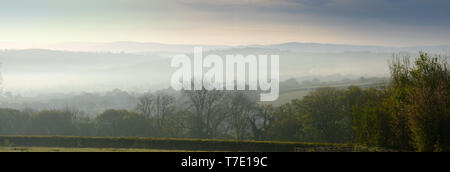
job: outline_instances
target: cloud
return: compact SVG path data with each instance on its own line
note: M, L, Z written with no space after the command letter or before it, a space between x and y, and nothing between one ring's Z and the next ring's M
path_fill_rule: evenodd
M364 20L375 20L381 22L392 24L399 24L417 26L429 25L450 27L450 1L446 0L173 0L169 1L163 0L100 0L96 1L84 0L68 0L64 1L42 0L25 1L23 0L9 1L0 0L0 18L10 17L15 18L22 16L31 18L42 17L43 19L62 16L67 16L88 15L101 17L120 16L126 16L130 14L137 14L151 16L174 17L174 18L188 16L192 13L198 13L206 16L210 15L224 20L231 15L236 16L243 20L256 20L265 19L274 21L299 18L303 16L317 16L323 18L350 20L357 22Z
M418 26L423 25L450 26L450 1L446 0L366 0L284 0L298 4L302 8L292 9L285 9L294 14L309 14L328 17L338 17L357 20L375 20L387 23L393 23Z
M287 37L292 41L309 38L314 41L313 37L321 37L326 38L335 36L337 41L360 40L362 41L385 38L380 36L384 34L387 39L394 40L391 35L408 35L403 37L404 42L411 41L411 35L422 34L424 38L431 36L428 40L433 41L437 38L448 41L450 33L450 1L446 0L169 0L67 0L63 1L47 0L14 0L0 0L0 20L4 22L0 30L0 37L5 40L16 40L20 37L27 39L48 33L53 40L78 40L79 36L91 37L96 35L99 39L128 40L132 34L134 39L143 40L145 35L149 38L160 37L165 40L176 36L172 33L186 32L181 36L190 35L194 32L202 33L206 30L219 35L226 35L235 31L247 35L252 35L256 40L266 36L267 40ZM344 37L345 34L350 35L358 35L351 38ZM63 32L72 32L69 36Z

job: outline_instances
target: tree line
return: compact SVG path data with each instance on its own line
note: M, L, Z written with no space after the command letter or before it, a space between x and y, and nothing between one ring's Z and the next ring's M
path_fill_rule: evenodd
M270 140L316 142L351 143L386 147L405 150L428 151L449 151L450 147L449 79L448 58L420 53L420 56L412 61L406 57L394 57L390 64L391 82L381 87L364 89L354 86L342 89L328 87L315 89L302 99L297 99L277 107L259 103L256 91L235 91L203 90L182 91L181 97L171 95L163 92L149 93L139 97L135 110L121 110L115 109L107 110L93 118L83 117L77 110L46 110L38 112L31 110L0 109L0 135L66 135L89 136L114 136L215 138L245 140Z

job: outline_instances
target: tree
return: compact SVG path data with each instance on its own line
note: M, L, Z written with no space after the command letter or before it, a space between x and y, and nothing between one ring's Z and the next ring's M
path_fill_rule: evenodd
M107 110L99 115L96 119L98 135L105 136L148 136L146 137L154 136L151 123L143 116L136 113L125 110Z
M31 126L29 129L31 134L42 135L76 135L76 127L73 125L74 115L69 111L49 110L45 110L31 116Z
M235 139L240 140L250 137L250 131L249 118L252 118L256 112L256 101L251 99L251 95L247 95L251 92L239 91L235 91L228 94L230 107L224 110L228 111L230 119L230 127L232 135Z
M354 143L360 143L365 144L371 146L387 146L392 147L391 142L392 135L391 124L392 119L387 111L383 102L389 95L384 89L369 88L369 89L360 91L358 96L360 101L354 103L351 112L353 116ZM347 94L347 96L355 96L355 94ZM352 92L350 90L346 92Z
M156 125L158 128L162 128L166 123L168 117L174 113L174 108L175 110L174 103L175 98L172 96L165 94L161 93L157 93L153 102L154 102L154 106L155 112L154 112L156 119Z
M136 107L136 111L140 113L146 117L149 118L151 117L153 108L153 102L154 100L153 95L149 94L144 94L144 95L139 97L138 99L138 103Z
M297 113L302 123L304 136L306 140L321 142L348 142L352 141L351 116L344 111L344 105L343 101L344 91L333 88L319 88L304 97L303 100L294 100L292 103L295 113Z
M412 141L412 146L419 151L443 151L450 150L450 116L449 107L450 73L448 69L448 57L432 56L421 52L419 57L415 60L413 65L411 65L409 58L395 59L390 66L392 78L393 97L391 101L397 107L392 115L402 121L396 124L408 129L408 141Z
M193 121L191 133L193 137L208 138L213 138L218 135L218 129L226 117L226 115L223 110L223 104L221 104L225 96L225 92L218 90L206 90L204 87L200 90L183 90L184 94L188 97L190 105L193 111L193 115L194 119Z
M274 114L275 108L270 104L266 104L268 105L256 105L255 112L250 114L248 117L248 123L250 126L251 131L253 135L253 139L258 140L266 140L267 138L267 134L269 127L270 129L272 124L273 126Z
M136 107L136 110L143 115L148 119L154 121L154 126L158 129L162 129L166 124L168 117L173 114L175 109L175 104L174 106L175 99L174 97L161 92L158 92L154 94L145 94L142 96L138 98L138 103ZM164 132L159 134L164 135Z
M29 120L29 116L23 113L18 110L6 108L0 108L0 135L10 135L8 134L14 135L18 135L25 134L26 127L28 124Z
M297 141L302 137L303 133L303 127L301 122L300 122L296 112L291 104L287 103L288 104L281 105L273 114L273 121L269 128L267 130L267 135L271 140L290 141Z

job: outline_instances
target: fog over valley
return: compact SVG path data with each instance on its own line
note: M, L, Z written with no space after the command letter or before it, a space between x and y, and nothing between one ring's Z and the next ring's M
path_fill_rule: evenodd
M200 45L172 45L148 43L119 42L121 43L59 44L60 49L23 49L4 50L0 51L1 73L3 78L2 83L2 106L21 108L33 107L37 109L54 108L75 107L79 104L87 104L83 97L91 94L98 96L96 100L91 99L87 101L99 106L98 112L107 108L117 108L116 105L126 109L133 108L137 96L145 92L169 89L171 76L177 68L170 67L172 57L177 54L187 54L189 58L193 56L193 48ZM448 52L449 46L423 47L411 47L399 48L375 46L360 46L329 44L291 43L283 44L235 46L203 46L203 58L209 54L217 54L223 58L227 55L280 55L280 81L293 79L299 83L315 80L323 82L336 82L344 80L354 80L363 77L369 78L374 77L383 78L389 74L388 62L394 54L408 54L415 55L421 48L437 53ZM91 111L96 108L80 105L79 108ZM115 101L119 102L109 102L102 106L100 102ZM204 68L204 72L209 69Z
M132 91L145 91L149 89L156 89L167 88L170 76L176 68L170 68L170 60L174 55L184 53L192 56L193 47L198 45L171 45L148 43L117 42L119 43L75 43L55 44L60 49L49 46L35 46L49 49L32 49L6 50L0 51L0 62L2 63L3 89L10 92L31 94L42 93L63 93L89 91L104 91L116 88ZM280 73L281 79L295 78L312 76L321 77L332 75L367 76L383 76L387 74L387 63L394 53L416 53L421 50L429 50L426 52L447 53L450 46L407 47L401 48L374 46L358 46L331 44L292 43L285 44L236 46L203 46L206 55L212 53L223 56L231 54L235 55L240 54L246 55L251 54L273 54L280 55Z

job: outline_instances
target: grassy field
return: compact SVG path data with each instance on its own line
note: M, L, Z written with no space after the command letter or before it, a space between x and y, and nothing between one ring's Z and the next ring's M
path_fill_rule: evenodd
M365 82L361 83L345 83L341 84L325 85L315 85L293 89L281 91L279 97L276 101L268 102L261 102L261 104L271 104L275 106L277 106L291 102L291 100L298 99L303 99L303 97L309 95L307 94L311 92L318 88L326 87L330 87L342 89L347 88L350 86L358 86L362 88L375 87L382 85L384 84L382 83L378 83Z
M270 141L242 141L230 140L210 139L166 138L148 138L126 137L88 137L66 136L0 136L0 151L35 151L42 152L63 151L76 152L80 151L85 152L115 152L119 151L130 152L150 152L161 151L165 152L170 151L228 151L251 152L292 152L296 151L303 152L331 151L336 152L346 152L353 151L353 146L349 144L317 143L290 142Z
M293 91L285 93L280 94L279 98L275 101L271 102L262 102L262 104L271 104L275 106L279 106L283 104L290 103L292 100L297 99L301 99L305 96L308 95L309 92L311 92L311 90L301 90L297 91Z
M72 148L52 147L6 147L2 146L4 147L0 147L0 152L194 152L196 151L178 150L174 150L154 149L143 149L123 148Z
M124 148L75 148L53 147L10 147L0 146L0 152L206 152L206 151L179 150L152 149L146 149ZM397 150L387 149L379 147L374 147L358 146L353 148L352 152L400 152ZM329 147L314 148L303 150L298 150L298 152L347 152L338 147L329 146ZM208 153L212 151L207 151Z

